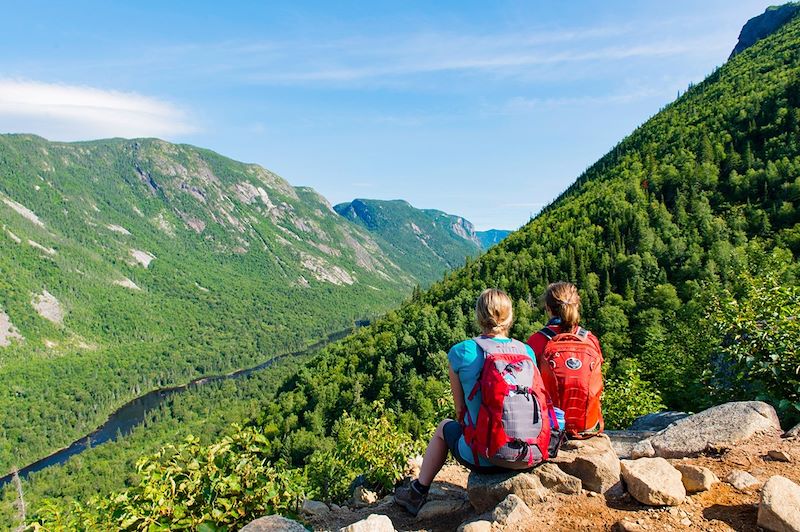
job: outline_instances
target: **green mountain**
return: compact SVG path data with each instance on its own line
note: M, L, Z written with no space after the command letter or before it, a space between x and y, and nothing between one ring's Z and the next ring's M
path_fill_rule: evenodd
M535 302L549 281L574 280L581 289L586 325L599 335L607 359L604 407L609 428L624 426L631 416L661 405L693 410L732 398L763 398L775 404L785 422L800 418L799 344L800 289L797 257L800 253L800 20L796 17L772 34L747 48L621 141L531 222L397 310L328 348L284 382L259 417L213 446L203 446L190 442L143 461L140 474L126 493L60 514L43 506L39 515L44 522L118 524L121 515L132 525L212 522L231 527L271 511L292 511L292 501L305 495L338 500L354 476L367 471L367 481L390 487L399 466L440 418L449 413L446 349L476 332L472 316L475 297L485 286L503 287L514 299L517 318L512 335L523 338L540 326L544 315ZM191 478L175 496L175 479Z
M512 233L512 231L506 230L491 229L486 231L477 231L476 233L482 249L486 250L499 243L510 234Z
M351 202L335 205L334 210L342 216L370 231L386 254L395 258L399 265L426 286L441 278L442 272L462 265L466 257L479 255L481 244L471 223L463 218L436 210L427 210L416 209L404 200L387 201L364 199L356 199Z
M239 163L203 149L151 139L58 143L27 135L1 135L0 140L0 388L7 391L0 396L0 471L26 464L95 429L114 408L145 391L255 364L276 355L292 351L396 305L420 280L402 268L369 233L335 214L325 199L309 188L295 187L260 166ZM431 269L429 276L441 275L443 266Z

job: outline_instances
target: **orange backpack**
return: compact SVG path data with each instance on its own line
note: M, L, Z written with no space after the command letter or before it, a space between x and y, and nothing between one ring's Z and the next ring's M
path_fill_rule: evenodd
M539 332L548 338L541 358L550 365L557 390L549 390L555 407L564 410L567 436L572 439L584 439L602 432L604 427L600 400L603 389L602 367L603 359L602 354L588 337L589 331L579 327L576 332L557 333L546 327Z

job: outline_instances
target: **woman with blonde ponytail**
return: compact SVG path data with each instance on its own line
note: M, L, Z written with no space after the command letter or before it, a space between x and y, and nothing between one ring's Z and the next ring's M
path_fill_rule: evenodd
M570 438L586 438L603 431L603 423L600 400L603 388L602 369L603 356L598 339L589 331L580 327L580 297L576 286L568 282L555 282L548 286L542 298L549 320L544 328L530 336L527 342L534 352L548 393L556 407L565 411L567 433Z

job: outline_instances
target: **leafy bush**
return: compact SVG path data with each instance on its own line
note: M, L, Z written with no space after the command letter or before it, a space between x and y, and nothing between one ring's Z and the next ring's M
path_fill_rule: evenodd
M800 305L800 290L796 284L786 283L782 278L793 258L775 252L763 267L754 268L754 272L742 272L737 281L738 294L730 289L720 289L712 299L708 314L710 324L722 340L716 360L716 373L710 382L714 393L723 399L760 399L775 405L783 419L795 423L800 417Z
M34 530L81 530L104 529L133 530L198 530L209 531L240 527L258 516L273 513L294 513L305 495L306 482L302 470L275 467L265 460L268 439L256 429L246 428L209 446L202 446L196 438L190 437L183 444L166 447L154 456L142 459L137 466L142 481L132 489L91 501L87 507L75 504L70 511L61 511L54 505L43 505L37 514Z
M638 366L634 363L628 363L617 374L606 380L602 404L604 420L607 428L612 429L625 429L639 416L665 409L659 391L650 383L642 379Z
M313 453L308 468L308 476L314 495L329 501L343 501L350 496L349 487L358 476L363 475L366 484L383 491L390 491L395 483L403 478L409 459L423 450L423 443L413 440L409 434L399 430L393 419L394 415L391 410L384 410L381 402L376 403L377 417L372 419L358 419L346 413L335 425L336 443L334 449Z

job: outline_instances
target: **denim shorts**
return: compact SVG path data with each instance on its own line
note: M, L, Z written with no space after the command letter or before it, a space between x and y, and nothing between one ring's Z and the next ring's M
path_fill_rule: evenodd
M476 465L465 459L461 454L459 450L459 442L463 434L463 428L459 422L455 421L449 421L443 428L444 439L454 459L469 470L484 474L492 474L506 472L510 470L508 469L493 465L489 466L484 466ZM471 455L470 459L475 460Z

